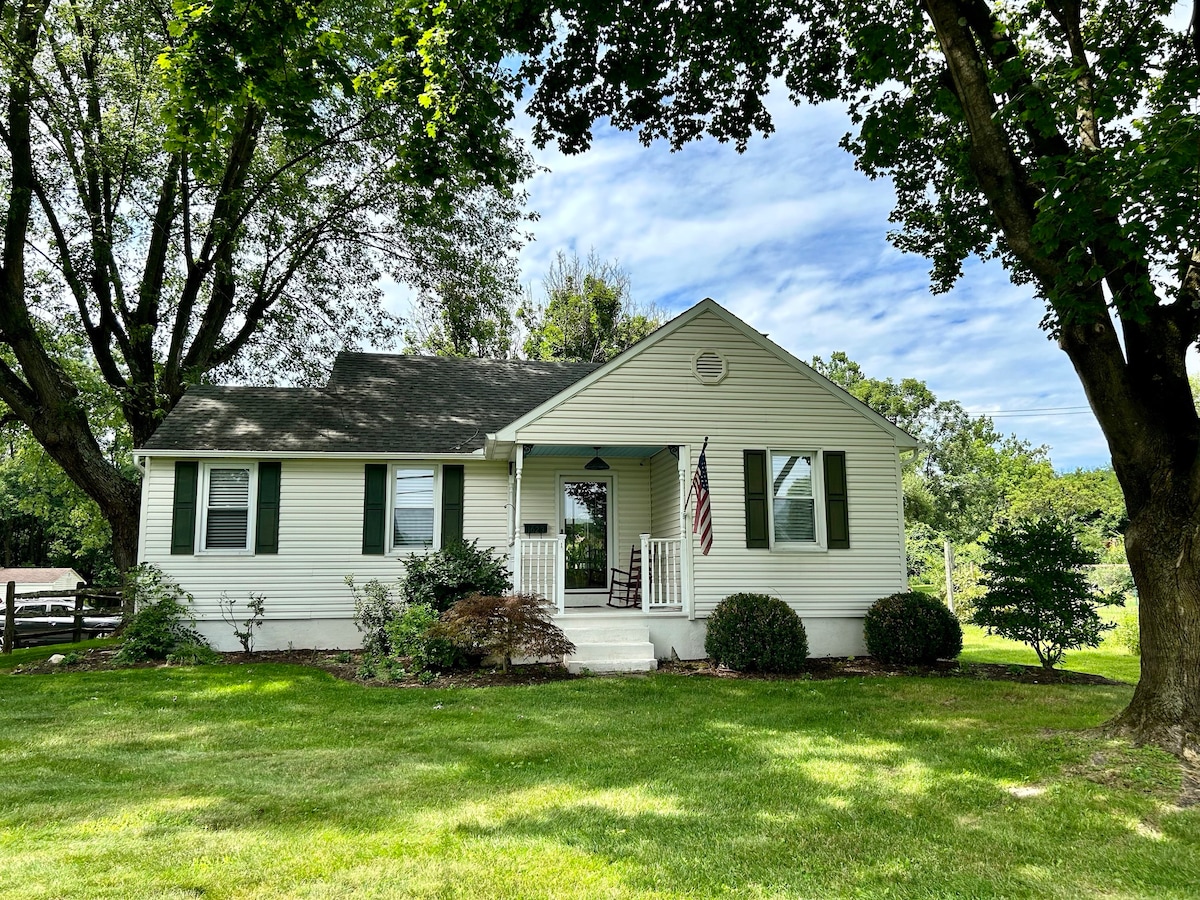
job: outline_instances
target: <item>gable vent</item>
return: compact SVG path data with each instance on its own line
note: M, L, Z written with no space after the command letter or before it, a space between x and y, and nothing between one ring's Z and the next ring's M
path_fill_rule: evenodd
M722 355L715 351L705 350L697 354L693 361L694 373L701 382L707 384L717 384L724 378L727 373L726 361Z

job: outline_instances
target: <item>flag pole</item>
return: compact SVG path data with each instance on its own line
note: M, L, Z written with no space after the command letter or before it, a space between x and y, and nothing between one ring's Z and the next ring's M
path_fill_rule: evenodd
M694 491L695 483L694 478L693 478L684 506L684 511L686 511L690 502L691 497ZM706 436L703 443L701 454L702 457L706 450L710 438Z

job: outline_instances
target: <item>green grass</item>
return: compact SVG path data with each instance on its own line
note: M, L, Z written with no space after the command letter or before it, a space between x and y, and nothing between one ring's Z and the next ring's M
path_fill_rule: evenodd
M1132 693L1127 686L1059 686L907 677L776 682L669 676L577 680L530 687L437 690L364 688L303 667L237 666L0 677L0 745L7 775L0 784L0 892L7 898L517 898L930 898L1192 897L1200 878L1200 810L1175 809L1179 767L1163 753L1108 742L1086 731L1117 712Z
M1099 648L1066 652L1058 668L1100 675L1115 680L1136 684L1140 676L1140 659L1116 644L1110 635ZM982 628L968 625L963 627L964 645L960 660L972 662L1009 663L1023 665L1040 665L1035 652L1026 645L988 634Z
M76 643L66 644L58 644L27 648L16 649L9 655L0 654L0 671L7 671L24 664L42 661L57 653L66 654L75 651L84 651L94 648L116 647L119 643L119 638L97 638Z

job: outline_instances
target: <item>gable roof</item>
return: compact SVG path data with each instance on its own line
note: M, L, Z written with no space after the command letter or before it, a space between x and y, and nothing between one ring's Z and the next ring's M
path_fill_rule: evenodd
M871 421L893 437L899 449L915 449L918 445L917 439L774 342L710 298L706 298L669 321L645 338L575 382L559 393L507 424L495 434L489 435L490 440L503 443L515 441L518 430L533 422L633 358L649 349L704 313L712 313L768 352L799 371L831 395Z
M326 388L224 387L201 385L190 389L140 452L187 451L468 454L483 447L485 435L537 406L596 369L597 364L486 360L344 352L338 356Z

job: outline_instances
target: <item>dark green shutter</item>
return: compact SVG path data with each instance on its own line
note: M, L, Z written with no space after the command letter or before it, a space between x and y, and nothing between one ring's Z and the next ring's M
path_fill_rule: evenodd
M171 555L192 555L195 551L195 531L197 514L198 466L197 461L176 461L175 468L171 539Z
M464 479L464 465L443 465L442 470L442 498L441 545L443 549L453 543L463 541Z
M845 451L826 451L823 453L824 465L828 549L850 549L848 517Z
M768 487L769 483L766 450L744 450L745 509L746 527L746 548L770 548L769 526L769 504L771 499Z
M380 555L385 554L385 538L387 486L387 464L366 464L365 469L363 532L363 554Z
M279 506L281 471L281 463L277 461L267 461L258 463L258 483L255 550L255 554L277 554L279 549L278 533L279 521Z

